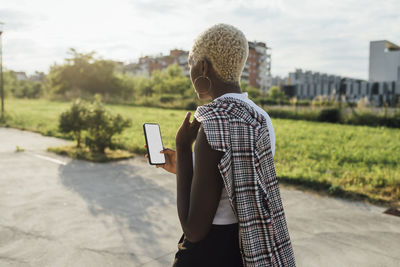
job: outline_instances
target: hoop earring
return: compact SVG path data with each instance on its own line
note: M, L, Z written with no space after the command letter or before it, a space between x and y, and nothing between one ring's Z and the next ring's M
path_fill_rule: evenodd
M209 87L207 88L208 89L203 91L202 89L202 92L209 91L211 87L211 80L206 76L201 76L197 77L194 81L194 85L195 89L196 87L195 85L199 78L203 78L207 79L209 83Z

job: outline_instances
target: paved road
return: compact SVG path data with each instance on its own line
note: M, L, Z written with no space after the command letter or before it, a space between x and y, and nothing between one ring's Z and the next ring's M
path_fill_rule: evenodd
M70 159L45 152L46 147L65 144L66 141L12 129L0 128L0 266L170 266L176 249L176 245L181 233L176 211L175 190L175 177L159 169L151 167L141 157L115 163L99 164ZM281 185L281 193L298 267L329 266L400 266L400 217L384 214L385 208L359 202L352 202L304 192ZM17 144L25 152L15 152Z

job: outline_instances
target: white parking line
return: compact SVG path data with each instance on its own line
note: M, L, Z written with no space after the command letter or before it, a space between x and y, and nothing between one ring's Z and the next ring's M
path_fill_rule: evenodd
M30 153L34 156L38 158L53 162L61 165L65 165L68 164L64 162L50 157L40 155L32 153Z

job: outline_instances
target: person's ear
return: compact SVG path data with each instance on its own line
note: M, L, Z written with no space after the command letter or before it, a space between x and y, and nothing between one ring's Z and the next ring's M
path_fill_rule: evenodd
M209 68L207 60L203 59L202 62L201 67L202 65L201 72L203 75L203 76L207 76L208 68Z

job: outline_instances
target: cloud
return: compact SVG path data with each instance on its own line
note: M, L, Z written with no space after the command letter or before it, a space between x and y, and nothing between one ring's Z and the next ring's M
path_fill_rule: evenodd
M173 13L174 15L181 3L177 3L171 0L169 1L146 0L138 0L140 1L135 0L137 1L132 1L132 3L135 9L140 12L143 12L142 15L159 14L170 14L171 16Z
M252 20L256 23L258 23L262 22L266 20L271 20L272 18L276 18L281 15L281 11L280 9L265 7L267 8L250 8L246 6L241 5L233 10L235 15L245 17Z
M9 30L14 31L28 29L31 27L30 21L36 17L28 13L22 11L10 9L0 9L0 21L4 23L5 22L5 26L4 24L5 30Z
M400 0L388 0L379 2L375 0L322 0L318 1L310 0L208 0L197 2L178 0L163 1L147 0L84 0L55 1L47 0L28 1L14 0L2 3L0 10L0 20L6 22L4 41L4 61L6 67L32 72L36 69L44 71L55 61L62 61L69 47L74 47L79 51L96 51L101 57L125 61L135 60L139 55L168 53L170 49L178 48L189 50L195 37L206 28L216 23L230 23L242 30L250 41L262 41L272 48L272 74L283 76L297 68L367 79L369 48L369 41L380 39L387 39L400 45L400 37L398 33Z

